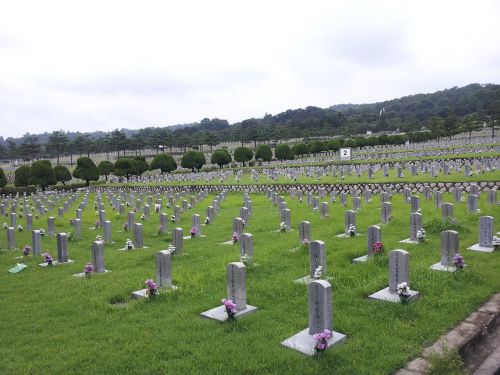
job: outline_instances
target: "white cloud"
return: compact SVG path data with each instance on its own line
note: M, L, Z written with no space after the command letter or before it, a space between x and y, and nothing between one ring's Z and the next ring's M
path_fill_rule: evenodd
M226 118L231 122L309 105L325 107L336 103L378 101L420 92L429 92L470 83L499 83L500 40L500 6L493 0L477 2L464 1L414 2L388 1L256 1L245 3L230 1L137 2L131 1L48 1L4 2L0 16L0 135L5 137L61 129L87 131L165 125L198 121L204 117Z

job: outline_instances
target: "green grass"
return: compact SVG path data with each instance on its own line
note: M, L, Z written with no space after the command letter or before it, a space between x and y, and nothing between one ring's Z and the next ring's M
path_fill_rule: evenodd
M0 324L1 374L47 373L144 374L218 374L389 374L420 353L422 349L460 321L500 288L499 264L500 252L486 254L464 250L478 240L478 215L466 215L466 203L455 204L454 211L460 229L460 249L468 266L464 272L450 273L431 271L428 266L440 260L439 211L435 209L432 202L420 197L425 223L431 225L426 244L407 245L397 242L409 236L410 207L399 195L393 198L393 220L382 228L382 239L387 253L365 264L353 265L351 259L366 254L366 235L352 239L335 237L343 230L343 216L346 209L338 202L330 206L330 218L322 219L304 203L285 197L292 214L292 233L273 232L279 225L278 209L263 195L252 195L253 213L245 230L254 235L254 257L259 266L247 269L247 303L258 307L258 312L232 323L223 323L202 319L199 313L219 305L226 292L225 266L239 259L239 246L221 245L232 235L232 218L239 216L242 194L228 194L214 223L201 230L208 237L184 241L184 255L173 257L173 281L180 289L159 296L156 300L130 301L130 293L143 287L145 278L155 278L155 252L167 247L171 235L156 237L159 219L153 212L149 225L145 225L144 242L149 248L125 252L117 251L132 234L119 231L126 218L115 213L106 204L107 218L113 221L113 238L117 243L105 247L105 264L111 273L78 280L70 275L82 271L85 264L91 261L91 242L101 230L89 230L97 218L93 206L93 194L83 217L83 240L70 242L69 254L74 264L42 269L37 266L41 259L30 257L26 260L27 269L15 275L6 272L15 265L25 243L31 243L31 233L16 233L19 251L3 250L0 254ZM334 329L347 335L347 344L329 349L319 357L311 358L281 346L280 342L308 326L307 287L292 282L308 273L309 256L306 249L293 253L288 250L298 245L298 222L307 219L312 223L312 238L325 241L327 250L327 274L332 277ZM368 300L367 295L388 286L387 252L400 247L410 252L411 287L421 293L421 299L407 306ZM379 199L375 196L372 203L364 204L357 216L357 229L365 234L368 226L379 223ZM191 214L200 213L203 219L212 195L183 214L180 225L186 235L191 226ZM483 193L479 206L482 214L500 218L499 207L489 206ZM56 219L56 231L70 231L69 218L74 216L75 204L63 220ZM56 255L56 237L44 237L42 249ZM46 216L35 220L35 227L46 227ZM110 301L126 300L126 307L114 307ZM451 194L444 194L444 202L452 202ZM0 245L5 247L5 234L1 234Z

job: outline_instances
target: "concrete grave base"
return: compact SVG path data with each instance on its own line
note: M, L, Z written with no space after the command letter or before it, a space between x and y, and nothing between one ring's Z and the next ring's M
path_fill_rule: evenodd
M469 250L483 252L492 252L494 251L494 247L488 247L480 246L479 244L475 244L471 246L466 249Z
M393 293L389 291L389 287L386 288L375 293L370 295L368 298L371 299L387 301L391 302L400 303L401 301L399 295L395 292ZM410 295L409 299L410 301L418 299L420 296L419 292L417 291L410 290Z
M353 263L355 264L367 262L367 261L371 258L367 256L369 255L366 255L353 259Z
M220 244L225 245L232 245L238 243L237 241L236 243L231 240L229 241L227 241Z
M351 236L344 233L338 235L335 237L342 238L351 238ZM353 237L363 236L363 234L361 233L355 233L357 234Z
M183 239L185 240L189 240L193 238L190 236L184 236ZM201 236L195 236L195 238L204 238L207 236L203 235L199 235Z
M413 244L420 244L420 241L416 240L412 240L410 238L403 240L399 241L400 243Z
M444 266L439 262L435 264L434 263L431 267L430 265L430 269L435 270L449 272L454 272L458 269L454 266Z
M53 266L62 265L73 263L74 263L74 260L68 259L68 261L67 262L63 262L53 261L52 264ZM41 267L49 267L48 263L44 263L37 264Z
M126 247L118 249L120 251L130 251L140 249L147 249L150 247L146 246L144 246L140 248L135 247L131 249L130 249Z
M309 356L313 356L317 353L314 347L316 345L316 341L313 336L309 334L309 330L308 328L287 339L280 343L284 346L293 349ZM346 340L346 336L338 332L332 331L332 336L327 340L328 345L327 349L331 347L336 345L343 344Z
M220 306L201 313L200 315L204 318L212 319L220 321L227 321L228 317L225 306ZM235 318L239 318L246 315L253 313L257 311L257 307L249 305L247 305L245 309L239 311L235 314Z
M131 294L133 299L149 298L149 297L146 293L147 289L140 289L142 290L135 291ZM160 288L159 290L160 294L164 291L175 290L179 287L172 285L171 287L167 288Z
M73 274L74 278L75 277L81 278L86 277L85 274L85 272L79 272L81 273ZM107 273L112 271L106 270L103 272L91 272L92 275L91 276Z
M324 277L320 279L316 279L312 277L308 276L305 276L294 281L295 283L308 285L309 284L313 281L318 280L325 280L327 281L333 279L332 277Z

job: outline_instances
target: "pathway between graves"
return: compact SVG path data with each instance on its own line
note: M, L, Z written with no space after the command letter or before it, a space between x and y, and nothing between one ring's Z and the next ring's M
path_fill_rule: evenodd
M500 293L496 293L491 299L478 309L472 313L461 323L429 347L425 348L420 357L417 358L408 363L404 369L401 369L393 375L418 375L428 374L430 369L429 356L433 353L442 354L456 349L464 361L464 369L468 374L479 375L491 375L500 373Z

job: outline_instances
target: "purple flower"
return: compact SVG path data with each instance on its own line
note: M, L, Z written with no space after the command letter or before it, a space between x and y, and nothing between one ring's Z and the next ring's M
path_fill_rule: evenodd
M124 223L123 225L123 229L124 231L128 231L128 223Z
M328 329L324 329L323 331L313 335L313 337L316 341L314 348L317 352L321 352L325 350L328 346L328 342L327 340L332 336L332 332Z
M146 288L147 286L146 294L149 295L150 298L157 295L158 293L158 287L156 283L155 283L153 279L146 279L145 282Z
M53 259L50 254L46 252L47 253L42 254L42 255L44 258L46 263L48 263L48 265L52 265Z
M238 242L239 238L239 236L237 232L233 232L232 239L233 243L234 243Z
M197 236L195 235L199 232L198 231L197 227L193 226L190 231L191 236Z
M28 245L26 245L23 250L23 255L25 256L29 255L30 251L31 251L31 247Z
M462 269L463 269L465 264L464 263L464 257L459 254L455 254L454 257L454 263L457 268Z
M89 263L87 263L84 268L84 272L86 276L89 276L90 274L93 270L93 265Z
M221 301L223 304L230 319L234 318L234 317L237 312L237 308L236 310L237 305L230 299L222 299Z

